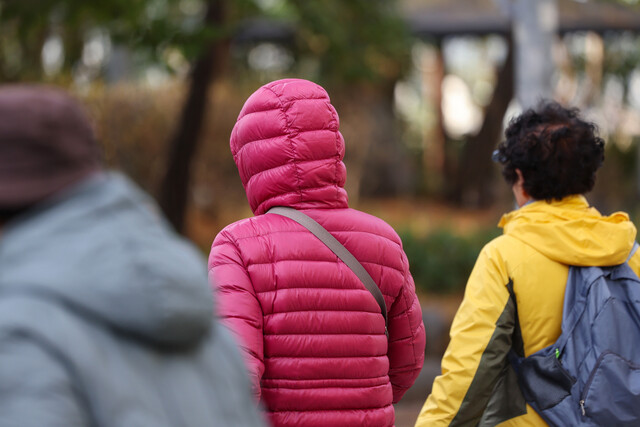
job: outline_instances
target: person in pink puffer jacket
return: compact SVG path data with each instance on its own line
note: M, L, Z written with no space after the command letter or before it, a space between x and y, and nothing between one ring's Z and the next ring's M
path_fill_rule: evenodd
M256 394L274 426L394 426L394 403L398 402L419 374L424 358L425 334L421 310L401 241L393 229L381 219L348 207L348 198L345 190L346 168L342 161L345 148L337 114L325 90L317 84L305 80L287 79L266 84L248 98L232 131L230 144L254 217L238 221L224 228L214 240L209 259L209 277L218 299L218 312L224 323L239 337ZM385 334L385 321L374 298L354 273L316 237L293 220L266 211L275 206L286 206L301 210L328 230L360 261L382 291L388 310L388 340Z

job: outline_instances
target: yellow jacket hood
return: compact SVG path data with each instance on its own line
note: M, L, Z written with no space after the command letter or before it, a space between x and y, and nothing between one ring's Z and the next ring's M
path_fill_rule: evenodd
M504 234L511 236L527 244L551 259L563 264L581 266L603 266L620 264L627 258L633 246L636 236L636 229L626 213L617 212L609 216L603 216L594 208L589 206L587 200L581 195L567 197L559 201L536 201L504 215L498 225L504 229Z

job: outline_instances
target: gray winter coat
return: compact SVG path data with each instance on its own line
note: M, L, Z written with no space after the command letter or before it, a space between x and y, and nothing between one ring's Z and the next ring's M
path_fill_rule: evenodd
M150 199L125 178L116 174L100 174L85 181L66 194L7 225L0 235L0 427L87 426L129 427L198 426L253 426L264 425L251 397L241 358L228 332L213 319L211 293L207 283L206 263L194 248L174 235L155 212Z

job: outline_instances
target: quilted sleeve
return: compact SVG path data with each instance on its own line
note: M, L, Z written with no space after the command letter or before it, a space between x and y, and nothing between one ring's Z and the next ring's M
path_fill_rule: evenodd
M70 379L64 366L44 348L27 336L16 333L0 336L0 415L0 427L33 427L44 426L59 427L84 426L93 424L83 406L78 400L78 391Z
M260 383L264 370L263 331L263 313L247 270L245 266L239 249L230 235L223 230L216 238L213 243L209 259L209 281L214 291L217 304L217 312L223 324L233 332L243 351L251 380L253 392L259 401L260 397Z
M401 291L389 310L389 347L388 354L390 366L389 374L393 392L393 403L397 403L412 385L419 374L424 362L425 346L425 332L420 304L416 295L414 282L409 270L408 261L403 251L402 255L404 268L404 283Z

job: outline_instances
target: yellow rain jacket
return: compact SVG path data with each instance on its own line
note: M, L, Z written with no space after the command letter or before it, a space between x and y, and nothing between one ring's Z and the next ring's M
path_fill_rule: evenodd
M545 422L525 403L516 381L515 374L507 360L507 354L510 348L526 356L552 344L560 336L563 303L569 265L586 266L606 266L620 264L628 257L636 237L636 229L624 212L604 217L581 196L570 196L560 201L536 201L503 216L499 224L505 233L487 244L481 252L467 284L463 300L454 319L450 334L451 340L442 360L442 374L435 379L431 395L427 398L415 426L546 426ZM640 250L628 262L637 274L640 270Z

